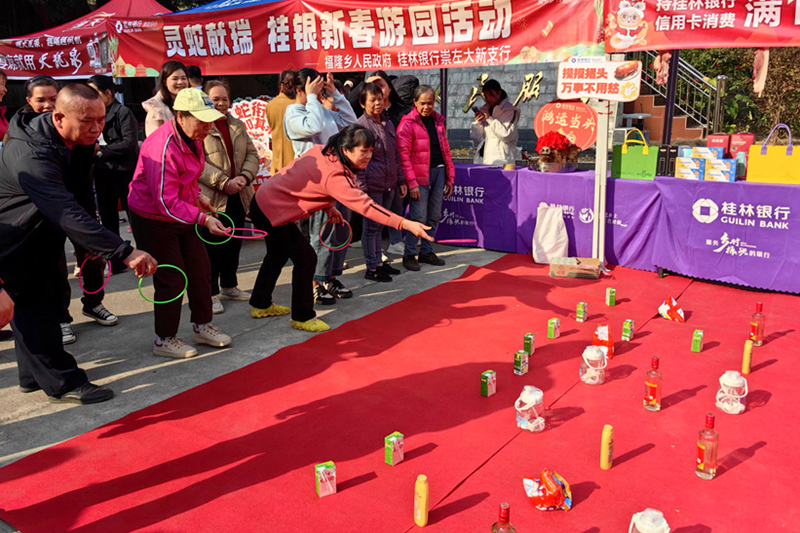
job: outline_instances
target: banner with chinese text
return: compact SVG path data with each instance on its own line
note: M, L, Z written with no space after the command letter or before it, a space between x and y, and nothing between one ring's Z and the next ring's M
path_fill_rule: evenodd
M610 0L604 5L604 19L606 51L610 53L645 50L665 50L694 48L773 47L800 47L800 2L792 0Z
M560 60L572 56L602 54L600 1L574 0L532 2L525 0L397 1L390 7L372 7L350 0L331 2L287 0L237 9L140 19L115 19L109 33L119 44L111 51L114 76L155 76L163 63L171 59L198 65L202 71L214 75L276 73L288 68L312 67L322 71L359 71L375 69L391 70L500 65Z
M231 106L230 111L231 115L243 122L258 154L259 162L259 171L253 183L255 190L270 176L270 170L272 158L271 141L271 129L267 123L266 108L267 104L272 98L268 96L260 96L256 98L237 99Z
M642 70L640 61L613 61L585 62L580 60L593 58L571 58L559 63L558 73L557 94L558 98L564 100L570 100L582 98L592 98L620 102L630 102L639 98Z

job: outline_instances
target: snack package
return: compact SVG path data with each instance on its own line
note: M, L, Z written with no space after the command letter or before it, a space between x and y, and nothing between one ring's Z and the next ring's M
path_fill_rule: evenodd
M543 470L540 475L540 478L534 479L523 477L523 486L528 496L537 509L544 510L562 510L569 511L572 505L572 499L570 487L567 481L559 475L553 470L548 468Z
M669 295L659 307L658 310L659 314L666 319L682 323L685 323L685 319L684 312L681 307L679 307L675 299L670 296Z
M603 324L605 325L598 326L593 336L592 345L600 347L609 359L612 359L614 355L614 339L611 337L608 324Z

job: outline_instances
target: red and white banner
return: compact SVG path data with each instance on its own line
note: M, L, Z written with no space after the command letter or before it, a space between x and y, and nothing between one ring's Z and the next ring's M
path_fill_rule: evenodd
M696 48L771 47L800 47L800 0L606 0L604 8L605 43L607 53L646 50L663 50Z
M229 10L141 19L114 19L109 30L110 38L118 42L111 58L116 76L155 76L164 62L174 60L196 65L210 75L276 73L288 68L312 67L322 71L359 71L377 69L389 70L496 65L560 60L572 56L602 54L599 2L584 0L490 0L428 1L398 0L389 7L377 7L352 0L317 1L286 0Z
M560 63L558 70L557 97L562 100L571 100L583 98L592 98L602 100L621 102L630 102L636 100L640 93L642 66L640 61L604 61L600 58L571 58Z
M259 171L253 182L255 190L269 177L272 158L271 141L271 129L267 123L266 108L267 104L272 98L268 96L261 96L257 98L238 99L231 105L230 114L242 121L245 125L247 132L251 138L257 151L259 160Z

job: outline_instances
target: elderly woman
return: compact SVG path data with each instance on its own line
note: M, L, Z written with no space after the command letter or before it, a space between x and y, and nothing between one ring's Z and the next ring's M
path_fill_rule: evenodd
M177 61L168 61L162 65L158 80L158 90L155 96L141 103L147 114L145 124L145 135L149 136L162 125L174 118L174 112L173 104L178 93L189 86L186 66L182 63Z
M205 166L199 180L201 193L210 199L211 206L218 212L223 212L233 221L233 227L244 227L246 211L245 206L249 206L254 193L251 183L257 175L259 167L258 154L243 122L229 114L231 100L230 87L225 81L213 80L205 83L204 88L215 107L224 116L213 123L210 133L204 140ZM219 298L242 301L248 301L252 295L238 288L237 273L242 240L234 238L222 244L206 245L211 265L211 283L212 307L214 314L224 313L224 308Z
M216 218L207 214L213 210L207 199L200 194L198 181L205 164L202 142L209 133L215 121L225 117L214 107L207 95L198 89L188 88L178 92L173 107L177 115L147 138L142 145L128 200L132 225L137 244L156 258L160 264L172 264L184 271L188 280L187 291L194 333L193 342L218 347L229 345L232 339L211 323L212 313L209 258L203 243L195 232L195 224L204 226L216 235L225 235L225 226ZM197 350L176 336L179 327L182 298L171 302L155 305L155 332L154 355L175 358L188 358L197 355ZM166 301L180 293L186 283L179 271L163 268L154 275L155 301Z
M477 146L474 160L475 164L481 164L497 166L501 165L507 170L514 170L517 150L519 110L507 100L507 94L496 80L488 80L483 86L482 93L485 104L475 112L475 119L471 128L471 139Z
M294 162L260 186L250 207L251 218L255 227L268 232L266 238L267 254L259 271L253 291L251 315L255 318L291 314L291 327L310 332L318 332L330 329L328 325L316 318L311 281L314 275L317 260L315 252L294 222L322 211L333 224L342 224L342 213L333 204L337 201L367 218L381 224L407 230L414 235L430 240L430 236L426 234L427 226L405 219L378 205L356 186L355 173L366 168L370 160L375 142L373 135L361 125L351 125L329 139L326 146L315 146ZM292 285L292 308L274 304L272 294L283 267L290 258L293 264Z

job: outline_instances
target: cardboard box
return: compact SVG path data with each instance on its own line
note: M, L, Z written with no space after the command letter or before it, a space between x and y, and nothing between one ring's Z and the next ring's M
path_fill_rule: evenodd
M578 302L576 309L576 322L585 322L588 317L588 304L585 302Z
M706 160L704 178L705 181L724 181L728 182L735 181L737 169L736 159L711 159Z
M725 155L722 148L714 147L694 147L692 151L692 157L698 158L713 159L722 159Z
M515 353L514 364L514 374L518 375L522 375L526 374L529 370L529 356L528 352L524 350L521 350Z
M607 306L615 306L616 304L616 291L614 288L608 287L606 291L605 301Z
M402 433L394 432L393 433L385 437L385 463L388 465L395 466L404 459L404 437Z
M600 275L600 263L599 259L593 258L556 258L551 260L549 276L553 277L559 277L589 279L598 279Z
M548 320L548 339L555 339L560 337L560 319L556 318L552 318Z
M736 133L731 135L730 146L729 151L732 158L736 158L738 152L748 153L750 147L755 141L755 134L751 133Z
M634 336L634 320L630 319L626 319L623 324L622 331L621 340L626 341L631 341Z
M525 334L524 339L524 343L523 350L527 352L531 356L535 351L535 333L529 333L531 332Z
M487 370L481 374L481 395L485 397L490 397L496 393L496 372L492 370Z
M707 138L707 147L722 148L723 150L723 157L727 157L729 153L731 136L730 135L719 133L709 134Z
M706 159L702 158L688 158L678 157L676 160L675 177L685 179L703 180L705 175Z
M694 331L692 339L692 346L691 351L698 353L702 351L703 345L703 340L704 334L703 330L697 330Z
M337 489L336 484L336 470L334 462L328 460L328 462L317 464L314 467L316 484L316 491L319 497L322 497L335 494Z
M659 149L657 164L656 175L661 176L670 176L674 175L675 161L678 156L678 146L662 145Z

